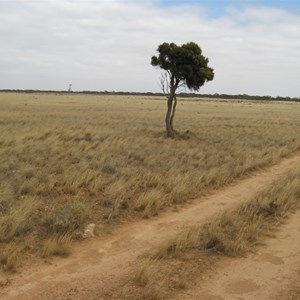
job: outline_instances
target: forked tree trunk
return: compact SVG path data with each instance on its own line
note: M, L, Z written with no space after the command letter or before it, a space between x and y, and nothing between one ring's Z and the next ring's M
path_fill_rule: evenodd
M173 135L173 130L171 126L171 121L172 105L173 100L171 96L172 95L169 95L168 100L167 107L167 111L165 120L166 126L167 135L168 137L172 137Z
M174 108L175 91L172 87L170 93L168 97L167 107L167 111L165 120L166 126L167 136L169 137L173 137L174 135L173 124L173 120L175 111Z
M168 137L172 137L174 136L173 121L175 114L176 107L177 103L176 95L176 91L179 81L180 80L175 79L175 76L171 76L170 83L170 89L168 97L167 106L167 111L165 120L166 126L167 135Z
M170 119L170 123L173 134L174 134L173 121L175 114L177 103L177 101L176 94L174 94L174 100L172 108L172 111Z

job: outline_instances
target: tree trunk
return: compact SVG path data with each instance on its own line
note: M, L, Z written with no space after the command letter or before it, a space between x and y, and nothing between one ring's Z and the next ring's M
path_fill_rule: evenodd
M173 104L172 111L170 119L170 123L171 129L174 135L173 121L175 114L177 103L176 93L175 95L174 93L174 100Z
M171 122L172 111L173 101L173 95L171 92L169 96L168 95L167 111L165 120L166 126L167 136L169 137L173 137L174 135L174 134Z
M170 83L169 87L170 87L168 98L167 107L166 119L165 117L167 136L169 137L173 137L174 135L173 124L173 120L175 115L175 111L177 103L176 94L176 90L179 82L180 81L176 79L174 75L172 75L170 79Z

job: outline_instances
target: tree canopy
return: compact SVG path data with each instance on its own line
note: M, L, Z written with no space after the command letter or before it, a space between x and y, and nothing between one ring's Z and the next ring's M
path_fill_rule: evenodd
M173 43L164 43L158 46L159 56L153 56L150 63L154 66L158 66L168 72L170 76L174 76L175 82L183 82L189 89L193 90L198 91L201 86L207 81L213 80L214 76L214 72L212 68L208 67L209 60L202 55L202 50L197 44L193 42L189 42L189 43L179 46Z
M162 82L164 93L167 89L168 99L168 109L166 117L166 127L168 136L174 136L173 123L173 119L175 114L176 104L176 91L179 86L185 86L191 90L198 91L205 82L213 80L214 76L214 70L208 66L209 59L202 55L202 50L196 43L190 42L179 46L174 43L166 43L166 42L158 46L157 52L159 53L158 56L152 56L151 61L151 65L158 67L166 71L167 75L163 78L168 81L167 86L166 90L163 82Z

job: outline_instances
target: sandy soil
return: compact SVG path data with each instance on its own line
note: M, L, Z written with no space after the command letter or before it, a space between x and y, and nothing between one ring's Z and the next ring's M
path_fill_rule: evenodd
M259 251L244 258L224 258L218 265L216 270L208 272L200 284L178 295L176 299L201 299L210 300L217 299L221 300L225 299L240 300L274 299L278 300L283 299L296 299L296 292L300 287L300 281L295 282L296 278L299 278L300 272L300 211L297 211L280 229L276 234L276 238L268 239L263 247L260 247Z
M130 224L124 224L115 229L108 235L104 234L79 244L75 248L72 255L66 259L54 258L51 264L37 263L10 278L8 284L2 287L0 294L1 299L114 299L131 299L130 295L124 294L120 297L117 292L119 288L130 284L134 270L138 267L138 258L187 226L200 224L222 210L233 207L239 203L250 200L257 193L282 175L292 166L300 163L300 152L293 156L285 159L278 164L248 177L212 194L197 200L176 212L166 212L155 218ZM192 289L184 292L178 299L270 299L270 295L277 295L281 292L280 288L293 289L288 285L300 269L300 221L299 213L294 215L278 235L277 239L271 239L259 255L255 255L232 261L225 259L214 273L216 277L205 280L201 284L201 289Z

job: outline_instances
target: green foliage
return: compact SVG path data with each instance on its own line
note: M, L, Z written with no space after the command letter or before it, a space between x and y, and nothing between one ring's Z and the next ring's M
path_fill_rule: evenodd
M177 88L179 83L181 82L186 85L189 89L197 91L205 82L213 80L214 76L214 70L208 66L209 59L202 55L202 50L195 42L190 42L179 46L173 43L164 43L158 46L159 56L152 56L151 63L153 66L157 66L167 71L172 79L173 76L175 80L175 89Z

